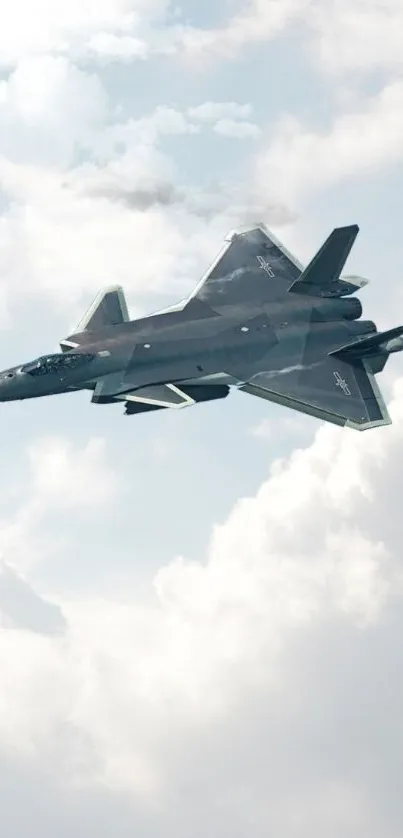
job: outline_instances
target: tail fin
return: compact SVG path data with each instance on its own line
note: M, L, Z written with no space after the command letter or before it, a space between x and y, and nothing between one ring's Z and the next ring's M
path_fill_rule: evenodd
M91 331L97 331L109 326L122 324L130 319L125 297L123 289L119 286L111 286L100 291L90 307L75 329L74 333L60 343L61 351L67 351L76 345L75 336L84 332Z
M346 262L359 231L358 225L353 225L339 228L335 228L309 264L290 288L291 292L309 295L320 295L323 290L329 289L331 285L339 280L341 272Z

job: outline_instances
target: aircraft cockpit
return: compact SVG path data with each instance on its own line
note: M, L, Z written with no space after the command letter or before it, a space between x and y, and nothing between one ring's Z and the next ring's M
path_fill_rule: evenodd
M40 376L52 374L57 374L61 375L68 372L73 371L94 359L95 355L86 353L72 353L58 353L42 356L31 362L26 364L21 367L21 372L34 376Z

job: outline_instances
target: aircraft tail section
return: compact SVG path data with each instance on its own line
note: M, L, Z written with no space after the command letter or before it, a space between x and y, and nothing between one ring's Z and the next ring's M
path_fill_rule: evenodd
M359 227L355 225L335 228L320 249L300 275L290 287L291 292L313 296L321 296L334 289L339 282L341 272L346 262L359 231Z
M119 286L111 286L101 290L96 297L88 310L75 329L74 333L60 343L62 351L67 351L76 346L75 336L90 331L97 331L109 326L118 325L129 321L129 314L123 289Z

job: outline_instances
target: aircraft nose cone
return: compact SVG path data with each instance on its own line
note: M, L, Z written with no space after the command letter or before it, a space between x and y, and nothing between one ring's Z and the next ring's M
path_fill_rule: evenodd
M0 373L0 401L7 401L12 399L15 397L16 381L16 371L12 369L8 369Z

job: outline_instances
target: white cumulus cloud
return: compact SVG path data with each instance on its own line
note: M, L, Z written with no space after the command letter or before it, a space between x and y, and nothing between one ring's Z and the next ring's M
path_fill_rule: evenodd
M385 86L379 94L362 102L359 107L336 116L330 130L319 131L306 129L294 116L284 117L266 148L257 158L257 182L265 189L289 201L291 205L318 190L330 187L334 184L353 175L364 175L397 162L402 157L403 141L403 84L400 79Z
M239 139L256 138L260 136L260 129L256 124L246 121L239 121L228 119L223 119L216 122L213 129L216 133L222 136Z
M105 123L108 113L107 99L99 79L95 74L87 73L79 69L63 57L39 56L21 60L18 66L2 84L0 99L0 154L17 163L57 166L63 169L73 164L77 148L91 147L99 130Z
M400 507L395 501L395 484L403 449L403 384L397 383L391 410L394 426L362 435L329 427L320 428L312 444L273 466L269 477L255 496L238 502L227 521L214 530L205 564L179 557L156 574L154 600L132 601L128 591L122 598L62 603L69 629L62 640L16 632L0 635L2 698L0 705L0 746L6 754L24 754L36 765L64 763L63 777L87 784L105 782L111 788L129 795L134 804L133 821L147 810L151 837L166 834L166 828L189 830L202 804L201 796L186 792L203 782L205 817L195 828L197 837L214 828L218 815L213 799L218 800L223 833L242 834L253 813L254 833L262 838L275 828L288 838L311 835L313 825L332 838L340 827L347 836L376 836L382 823L383 833L394 838L393 818L383 814L385 791L378 779L398 753L399 741L381 746L391 720L376 707L390 707L397 725L403 693L399 649L392 641L394 612L403 595L399 537L396 541L392 524L400 520ZM369 684L377 684L377 702L368 703ZM54 484L53 469L46 470L45 491ZM163 801L165 833L156 813ZM388 688L393 672L395 701Z
M323 67L334 72L344 72L384 70L399 72L402 66L403 58L402 44L403 8L400 0L340 0L331 2L317 2L312 5L308 20L315 34L314 43L315 55L319 55Z
M243 120L251 116L253 110L250 103L242 104L235 102L221 102L209 101L188 109L188 113L191 118L203 122L216 122L223 119L229 119L234 120L239 119Z
M27 452L29 473L22 486L17 484L8 488L9 503L17 493L21 498L21 503L14 512L3 512L0 517L0 551L5 560L12 561L16 567L24 569L26 562L40 561L43 556L56 547L59 534L70 534L69 526L59 528L58 532L52 531L52 521L57 522L61 517L75 514L77 522L81 516L97 515L99 510L112 505L119 495L122 484L113 466L108 459L105 440L93 438L83 447L76 445L71 440L55 437L49 437L38 440L30 445Z
M222 26L215 28L182 27L178 39L186 54L193 60L204 60L206 53L218 58L231 58L237 55L241 49L248 45L265 41L277 36L294 18L299 16L309 5L309 0L245 0L240 9Z
M16 0L2 16L2 25L0 31L0 64L12 66L27 56L54 53L64 54L85 52L97 45L105 48L108 43L108 39L115 37L115 51L118 55L126 51L119 42L119 38L132 38L137 45L137 34L143 23L159 19L164 14L167 5L165 0L99 0L95 3L90 0L72 0L68 3L58 0L38 0L35 4L22 0ZM113 42L109 40L109 52ZM134 56L137 50L133 50Z

